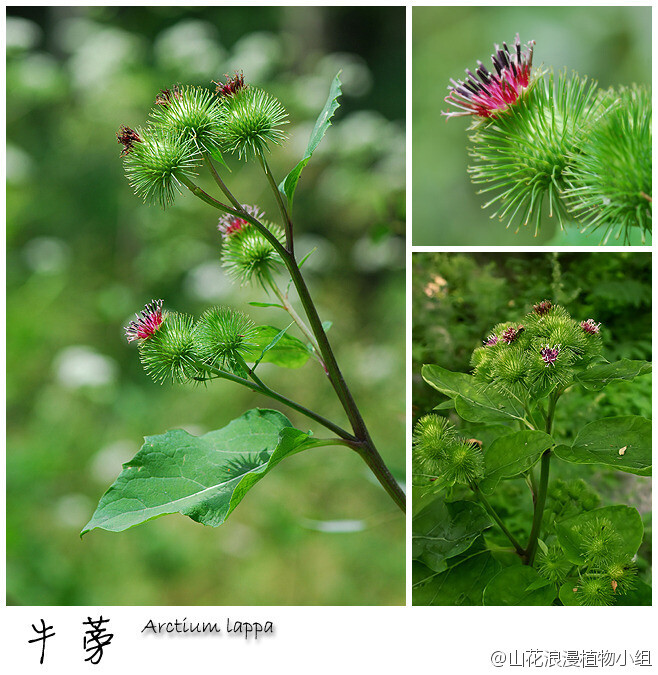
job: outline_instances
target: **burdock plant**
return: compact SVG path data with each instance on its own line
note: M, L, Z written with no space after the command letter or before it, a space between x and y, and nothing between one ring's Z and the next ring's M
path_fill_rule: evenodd
M534 41L522 46L518 34L511 49L506 43L495 51L490 69L480 62L474 73L468 69L466 80L452 81L446 101L455 109L442 113L448 117L471 116L473 121L470 130L472 164L469 169L472 181L487 198L483 207L493 209L492 218L496 217L510 227L533 227L536 235L544 218L556 217L563 229L573 219L583 232L600 232L602 244L612 238L628 243L633 232L639 232L644 243L647 232L651 234L651 146L651 92L636 85L601 91L595 82L577 74L533 68Z
M637 604L650 600L650 588L638 578L634 559L643 540L643 522L637 509L625 505L599 506L599 498L582 480L549 482L551 464L560 461L576 464L595 464L640 476L651 475L651 421L640 416L623 414L586 423L574 438L565 436L556 423L557 404L578 389L596 393L614 381L631 380L650 371L650 363L625 359L610 363L603 358L602 335L606 327L592 318L573 318L565 308L543 299L519 321L497 323L471 354L472 374L453 373L437 365L425 365L421 373L425 381L448 399L418 419L414 434L414 542L415 575L414 602L418 604L532 604L592 605ZM529 511L520 514L506 499L513 490L523 495ZM468 589L468 597L455 597L452 588ZM469 429L465 434L457 426L460 422Z
M207 383L216 379L229 380L301 413L332 432L327 439L296 429L278 410L252 409L222 428L197 437L180 430L146 438L144 444L103 497L82 534L96 528L119 532L164 514L181 513L202 524L217 526L225 520L251 487L284 458L315 446L340 445L359 454L398 507L404 511L406 497L380 456L336 360L324 327L300 269L294 250L293 198L301 173L331 123L341 92L338 75L332 82L328 98L317 121L303 158L280 184L275 181L266 155L286 138L287 112L274 96L245 82L241 72L210 89L178 85L159 91L145 127L121 127L117 136L128 180L135 193L147 203L168 207L182 192L189 192L220 213L217 223L222 245L221 261L230 278L242 284L248 284L274 295L273 302L251 304L276 307L288 313L289 323L286 329L258 325L244 313L227 307L210 307L198 318L167 309L164 300L151 300L126 328L127 341L136 342L144 369L157 383ZM259 366L263 361L295 369L310 359L317 361L347 416L348 428L272 388L261 376ZM268 219L258 206L242 204L225 183L226 153L259 164L278 207L278 223ZM208 172L219 192L214 196L198 185L197 175L202 168ZM295 307L287 292L292 283L302 308ZM305 340L288 335L288 329L296 323ZM291 283L280 284L279 277L286 272Z

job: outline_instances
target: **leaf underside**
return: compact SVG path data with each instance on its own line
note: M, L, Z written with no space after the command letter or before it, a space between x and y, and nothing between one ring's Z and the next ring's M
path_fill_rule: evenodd
M149 436L135 457L124 465L122 473L104 495L91 519L82 531L81 536L95 528L118 532L167 514L180 513L202 524L215 527L221 525L250 489L277 464L286 457L317 444L306 433L294 428L285 416L274 410L252 409L222 428L197 437L182 430L173 430L161 435Z

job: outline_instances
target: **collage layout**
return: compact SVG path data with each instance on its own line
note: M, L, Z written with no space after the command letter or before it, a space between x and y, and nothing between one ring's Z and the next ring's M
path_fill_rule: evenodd
M651 606L652 228L651 7L628 4L595 8L574 6L278 6L12 7L7 9L7 606Z

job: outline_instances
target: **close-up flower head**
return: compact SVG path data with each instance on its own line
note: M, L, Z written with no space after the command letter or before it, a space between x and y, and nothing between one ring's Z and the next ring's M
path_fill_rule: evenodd
M496 50L491 59L493 68L491 73L479 60L475 75L471 70L466 69L467 78L463 80L451 80L450 93L444 100L455 107L456 111L442 112L447 118L461 116L474 115L484 118L490 118L505 111L511 105L515 103L524 90L529 87L534 45L534 41L530 41L522 47L518 33L511 51L504 41L502 47L495 45Z

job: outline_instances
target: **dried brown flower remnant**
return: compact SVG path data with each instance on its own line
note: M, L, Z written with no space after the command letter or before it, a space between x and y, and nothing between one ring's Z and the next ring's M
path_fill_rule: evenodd
M237 70L235 74L232 78L227 74L223 75L228 79L223 83L212 81L216 86L216 94L220 96L231 96L247 86L244 80L244 76L241 70L238 74Z
M180 99L181 94L180 89L178 85L173 85L170 89L166 89L160 90L159 94L156 96L155 103L156 105L167 106L172 100L176 100Z
M122 157L128 154L133 149L135 142L141 142L142 140L135 131L126 125L122 125L117 135L118 143L123 145L124 149L121 153Z

